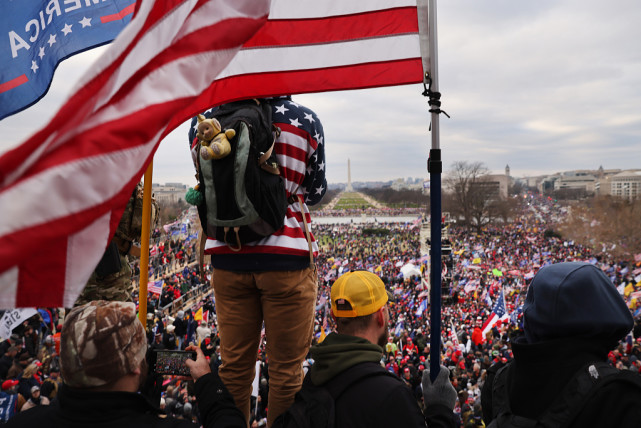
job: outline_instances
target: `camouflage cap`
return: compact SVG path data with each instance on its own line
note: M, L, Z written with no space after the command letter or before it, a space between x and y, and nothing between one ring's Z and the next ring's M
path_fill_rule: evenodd
M62 331L60 353L62 378L68 386L83 388L100 386L110 383L139 368L146 352L146 337L144 328L137 318L134 303L107 301L94 301L84 305L75 307L66 318Z

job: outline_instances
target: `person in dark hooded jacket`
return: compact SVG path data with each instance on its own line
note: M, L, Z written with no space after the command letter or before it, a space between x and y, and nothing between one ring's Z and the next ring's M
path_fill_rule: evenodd
M599 378L595 364L606 362L608 353L633 327L633 319L622 297L607 276L598 268L588 263L580 262L564 262L543 267L534 278L528 290L524 308L524 335L516 338L512 345L515 360L498 374L496 368L490 368L482 392L483 419L487 425L505 410L505 404L499 404L496 390L498 383L495 378L503 376L510 408L514 415L534 420L540 420L551 407L563 402L564 389L580 371L587 371L594 381ZM641 388L632 382L614 381L598 388L566 426L570 428L611 427L637 427L641 422Z
M173 322L173 326L175 327L175 334L178 341L178 349L183 349L183 342L185 341L185 337L187 332L187 320L185 320L185 312L181 310L177 312L176 317Z
M389 296L381 279L375 274L365 271L356 271L342 275L331 288L332 312L336 320L338 333L331 333L318 345L311 348L311 354L315 362L311 367L308 375L315 386L326 386L341 378L357 377L359 373L370 372L367 376L352 383L335 401L336 427L426 427L455 427L453 410L457 397L456 391L449 380L449 370L442 366L433 384L429 377L429 370L425 370L423 376L423 392L425 403L425 411L421 412L412 390L397 377L389 373L380 363L388 336L389 313L387 304Z

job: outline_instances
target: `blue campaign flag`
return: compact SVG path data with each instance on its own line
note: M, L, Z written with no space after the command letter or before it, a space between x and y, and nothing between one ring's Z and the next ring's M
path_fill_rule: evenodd
M49 88L55 70L60 61L80 52L111 42L131 20L135 6L135 0L22 0L18 1L3 1L0 17L0 32L3 36L0 40L0 120L32 105L45 95Z
M403 321L399 321L395 327L394 336L399 337L404 327L404 323Z
M3 391L0 391L0 421L6 422L13 417L17 410L16 407L18 394L8 394Z

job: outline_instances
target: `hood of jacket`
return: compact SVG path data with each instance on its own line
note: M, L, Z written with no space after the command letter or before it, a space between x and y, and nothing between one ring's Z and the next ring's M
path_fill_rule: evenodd
M546 342L556 339L578 337L599 341L606 341L612 347L632 329L634 321L631 314L619 292L603 271L590 263L580 262L566 262L545 266L539 270L529 287L523 309L524 330L528 343Z
M383 349L367 340L359 337L335 333L330 333L323 342L318 345L312 347L310 351L314 362L310 370L310 374L313 384L318 385L322 385L340 373L357 364L364 362L375 362L380 363L383 353Z

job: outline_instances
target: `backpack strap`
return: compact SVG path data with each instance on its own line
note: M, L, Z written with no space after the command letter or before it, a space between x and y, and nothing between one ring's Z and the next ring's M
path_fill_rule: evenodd
M313 248L311 240L311 235L309 231L309 228L305 213L303 209L303 201L301 195L296 195L298 200L300 210L304 225L304 230L308 244L309 252L310 264L310 268L314 269L314 273L316 273L316 266L314 262L313 253Z
M201 280L204 284L206 281L204 265L204 252L206 244L207 236L204 229L201 228L200 234L200 238L198 254L199 272Z
M275 142L275 138L269 149L265 153L261 152L258 161L258 165L264 170L272 174L276 175L280 175L280 170L276 161L270 164L266 163L271 156L274 148Z
M228 227L223 227L224 233L224 241L228 248L233 251L236 252L240 251L242 247L240 240L239 233L240 226L237 226L232 228ZM228 241L227 237L229 230L233 230L234 234L232 237L235 237L236 243L235 241L235 246L232 246Z

